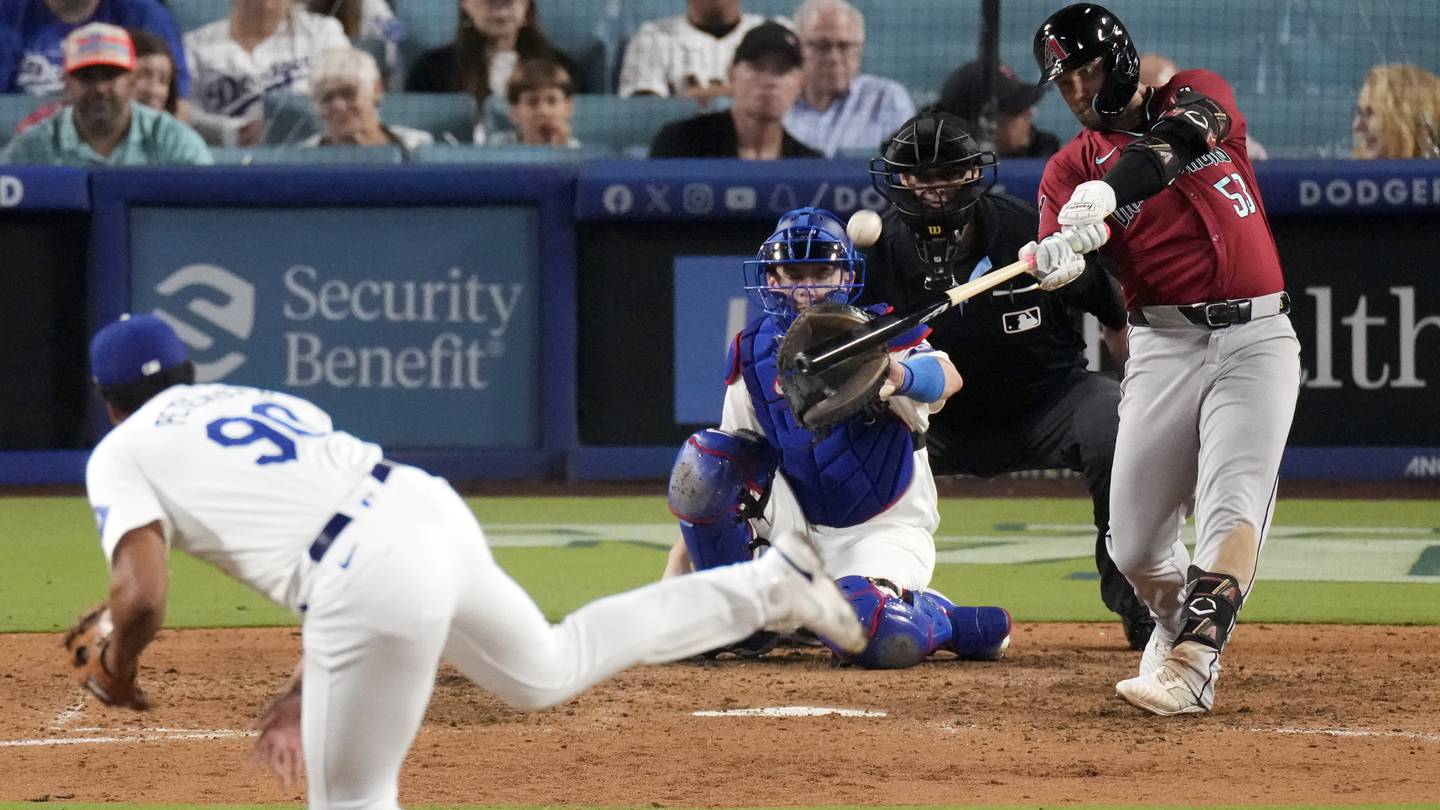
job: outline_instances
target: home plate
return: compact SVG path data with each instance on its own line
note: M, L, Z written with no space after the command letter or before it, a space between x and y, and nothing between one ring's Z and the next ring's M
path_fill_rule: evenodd
M733 709L721 711L710 710L693 712L691 716L702 717L815 717L831 715L845 717L887 717L887 712L842 708L799 706L788 706L786 707L772 707Z

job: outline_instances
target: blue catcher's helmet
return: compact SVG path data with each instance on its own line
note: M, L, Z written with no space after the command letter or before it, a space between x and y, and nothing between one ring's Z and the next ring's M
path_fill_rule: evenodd
M763 243L755 258L744 263L745 290L756 300L767 314L787 325L806 307L819 303L851 304L858 297L863 286L865 260L857 251L847 235L844 223L831 211L805 206L780 216L775 230ZM814 278L827 265L838 271L838 279ZM796 281L802 275L811 277Z

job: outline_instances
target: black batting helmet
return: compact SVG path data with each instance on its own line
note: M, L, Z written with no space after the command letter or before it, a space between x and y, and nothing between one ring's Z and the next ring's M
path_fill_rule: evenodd
M1062 72L1079 67L1097 58L1102 58L1107 77L1093 102L1094 110L1102 116L1113 117L1122 113L1136 91L1139 82L1140 60L1135 46L1126 28L1112 12L1097 4L1080 3L1065 7L1051 15L1036 32L1033 44L1033 54L1041 72L1039 84L1043 85L1057 78Z

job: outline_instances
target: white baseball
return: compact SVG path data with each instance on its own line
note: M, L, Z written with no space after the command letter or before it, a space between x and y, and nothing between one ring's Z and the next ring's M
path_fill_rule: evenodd
M848 221L846 229L848 236L856 247L866 248L875 244L881 236L882 228L882 221L880 216L872 210L862 209L853 214Z

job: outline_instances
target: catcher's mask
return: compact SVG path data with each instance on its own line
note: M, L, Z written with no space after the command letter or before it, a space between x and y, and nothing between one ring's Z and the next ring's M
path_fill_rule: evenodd
M901 126L886 145L883 156L872 159L869 168L872 186L885 197L916 236L920 256L927 269L927 287L942 290L954 285L950 273L963 229L972 218L975 204L996 183L998 163L994 152L982 151L963 118L935 110L920 113Z
M774 231L761 246L755 258L744 263L745 289L766 313L786 326L804 309L822 303L850 304L858 297L863 286L865 260L856 250L846 234L845 226L835 214L823 209L807 207L791 211L781 216Z

